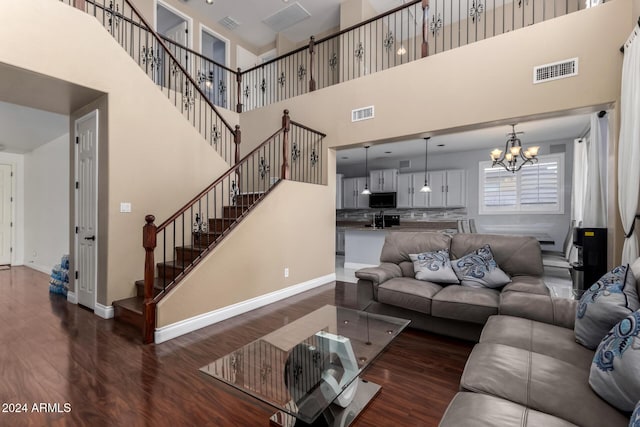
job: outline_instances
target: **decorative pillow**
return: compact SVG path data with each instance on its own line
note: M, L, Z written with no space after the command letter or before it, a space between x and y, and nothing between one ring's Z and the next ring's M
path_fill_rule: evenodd
M640 400L636 405L635 409L630 419L629 427L640 427Z
M413 262L416 279L428 281L441 284L446 284L459 283L458 278L452 268L448 249L445 249L432 252L426 252L418 254L409 254L410 258Z
M590 349L595 349L606 334L616 323L632 312L640 308L636 287L635 279L627 264L615 268L603 276L584 293L578 305L574 330L577 342Z
M589 384L596 393L614 407L626 412L632 412L640 397L640 311L636 311L623 319L613 327L603 339L597 349L590 369Z
M481 288L485 287L490 288L496 288L501 287L511 282L510 277L503 271L499 267L495 261L489 245L487 244L482 247L456 260L451 261L453 268L458 278L463 286Z

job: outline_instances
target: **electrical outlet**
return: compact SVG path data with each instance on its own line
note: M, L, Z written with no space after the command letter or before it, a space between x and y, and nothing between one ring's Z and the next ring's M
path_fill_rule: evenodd
M287 278L289 277L289 269L290 268L286 267L284 269L284 277Z

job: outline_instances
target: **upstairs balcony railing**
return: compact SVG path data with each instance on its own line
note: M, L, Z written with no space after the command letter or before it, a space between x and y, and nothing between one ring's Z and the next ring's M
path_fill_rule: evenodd
M512 31L600 4L604 0L413 0L375 17L319 40L311 37L309 44L249 69L235 71L169 40L165 40L179 58L190 57L191 69L204 91L216 105L242 112L258 108L296 96L384 70L422 58ZM230 89L235 82L235 90Z
M166 96L212 147L230 164L234 164L239 158L239 149L240 137L239 126L233 127L221 116L210 95L205 92L200 82L193 77L188 62L181 57L175 55L175 49L170 49L165 42L153 29L129 0L60 0L95 17L138 65L158 86Z

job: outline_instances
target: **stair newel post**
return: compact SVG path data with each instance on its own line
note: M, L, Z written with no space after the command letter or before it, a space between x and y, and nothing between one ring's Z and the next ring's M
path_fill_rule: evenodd
M242 97L241 99L242 91L242 76L241 67L240 69L238 66L236 75L237 87L237 104L236 109L237 113L241 113L242 111L242 101L241 103Z
M309 91L312 92L316 90L316 82L314 77L315 55L315 37L311 36L309 44L310 66L309 64L310 74L309 87Z
M153 336L155 325L155 305L153 291L154 286L155 266L154 253L157 243L157 226L154 224L155 218L152 214L145 217L146 224L143 228L143 246L145 250L144 287L144 323L143 338L145 343L149 343L153 342Z
M282 148L283 150L283 159L281 175L281 179L290 179L290 173L289 156L290 152L289 145L289 137L290 123L289 110L285 110L282 118L283 140Z
M234 146L235 154L234 165L239 165L241 157L240 156L241 132L240 125L236 125L234 135L234 142L235 148ZM236 184L238 189L241 187L240 178L241 171L240 168L236 168Z
M422 58L427 57L429 53L428 50L428 29L429 21L428 23L429 15L429 0L422 0L423 17L422 34L422 49L421 54Z

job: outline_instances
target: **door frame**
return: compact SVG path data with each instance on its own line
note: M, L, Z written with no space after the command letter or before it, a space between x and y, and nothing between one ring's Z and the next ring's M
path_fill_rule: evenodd
M181 11L175 7L167 3L162 0L154 0L153 19L154 30L157 32L158 26L157 17L157 13L158 5L168 10L178 16L184 19L187 23L188 34L187 35L187 40L188 48L193 49L193 18Z
M78 181L78 151L79 147L75 141L78 136L78 124L94 115L95 121L95 132L96 138L95 149L96 153L95 162L95 192L96 196L95 217L96 230L95 251L96 260L95 279L93 306L94 314L98 306L97 298L98 290L98 272L99 248L99 241L100 237L97 232L98 225L98 217L99 205L98 200L99 196L98 192L99 188L99 111L97 108L82 116L74 120L74 134L72 142L74 149L74 183ZM77 231L74 235L74 256L73 261L74 271L69 273L74 282L74 290L71 302L78 304L78 278L74 275L78 267L78 252L79 248ZM74 184L73 188L74 192L74 227L77 227L79 213L78 190Z
M17 227L15 219L17 214L16 209L16 197L17 193L16 182L16 163L8 160L4 160L0 159L0 164L5 165L10 167L10 185L11 189L10 198L10 222L13 224L10 228L10 235L9 242L10 246L9 265L14 267L15 255L14 249L16 246L16 227Z

